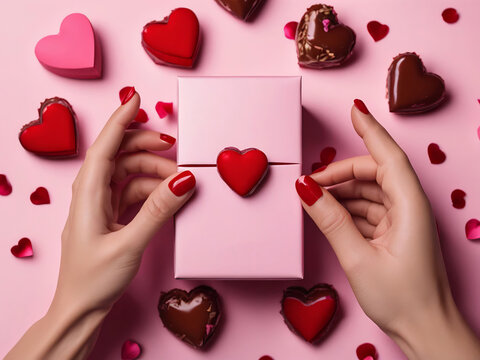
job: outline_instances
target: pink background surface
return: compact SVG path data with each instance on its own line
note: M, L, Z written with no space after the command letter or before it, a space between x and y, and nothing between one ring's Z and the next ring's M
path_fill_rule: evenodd
M126 84L135 85L142 96L142 105L151 117L148 127L175 134L176 116L161 120L153 113L156 100L176 101L177 75L302 75L304 115L304 170L308 171L324 146L333 145L338 149L338 159L366 152L350 127L349 113L353 98L360 97L407 151L433 204L438 220L444 254L454 294L461 310L478 333L480 329L479 295L480 246L465 239L464 224L470 217L479 217L480 202L479 173L477 169L479 144L476 132L479 122L480 73L479 68L480 48L478 44L480 2L475 1L409 0L333 1L341 20L352 27L358 35L355 58L344 68L324 71L302 70L297 66L294 43L284 38L283 27L286 22L299 19L311 1L268 0L253 24L245 24L233 18L211 0L74 1L56 0L31 1L18 0L5 5L0 15L1 64L2 96L0 102L3 112L0 124L0 173L7 174L14 188L10 196L0 198L1 229L0 274L0 355L4 355L31 323L44 314L54 292L60 256L60 238L70 199L70 187L87 149L118 102L118 90ZM206 281L221 293L225 309L225 318L217 337L207 352L192 351L164 329L157 315L156 306L160 291L175 287L190 288L203 282L173 280L173 228L171 223L160 232L148 249L138 276L107 318L91 359L119 359L122 341L132 337L144 346L144 359L256 359L266 353L277 359L354 359L356 345L365 341L374 342L382 359L403 359L399 350L362 312L330 247L310 220L305 219L305 280L298 282ZM105 77L99 81L78 81L59 77L44 70L34 57L34 46L41 36L57 32L62 19L71 12L83 12L90 18L102 41L105 58ZM385 92L386 71L393 56L406 51L418 51L428 69L441 75L446 81L450 101L436 111L422 116L400 117L388 113ZM57 95L69 99L78 115L81 139L81 156L75 160L49 161L31 156L20 147L17 137L20 127L35 118L40 100ZM200 20L204 42L197 68L192 71L156 66L139 45L142 25L155 18L161 19L177 6L188 6L196 12ZM329 282L339 290L342 311L338 325L321 346L311 346L290 333L278 313L282 289L291 284L310 286L318 282ZM9 248L23 236L31 237L36 257L26 260L15 259ZM366 31L367 22L374 19L386 23L392 29L385 40L375 44ZM443 165L431 166L426 155L426 146L436 141L447 154L447 160ZM52 205L37 207L28 202L29 195L39 185L50 189ZM467 191L467 207L462 210L452 209L449 192L458 187ZM452 5L458 8L461 20L455 25L444 24L440 15L444 8Z

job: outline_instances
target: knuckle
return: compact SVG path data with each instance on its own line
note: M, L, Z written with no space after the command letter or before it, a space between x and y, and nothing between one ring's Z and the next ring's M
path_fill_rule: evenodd
M153 219L160 219L167 218L169 217L171 213L171 209L168 203L164 197L165 196L154 196L147 202L146 207L147 211Z
M321 218L320 227L323 233L327 236L338 231L340 229L346 224L350 217L350 215L346 211L338 210L329 212L325 217Z

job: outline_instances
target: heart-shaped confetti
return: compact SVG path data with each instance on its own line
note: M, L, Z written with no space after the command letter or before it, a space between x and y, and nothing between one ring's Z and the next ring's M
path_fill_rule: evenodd
M463 190L459 189L455 189L451 194L452 206L457 209L461 209L465 207L466 203L465 198L466 194Z
M155 107L156 110L160 118L164 119L167 115L172 114L173 110L173 103L171 102L164 102L158 101Z
M132 340L127 340L123 343L121 351L121 359L124 360L134 360L138 358L141 354L141 349L140 345L136 342Z
M142 123L146 123L149 119L147 114L144 109L140 108L134 120L136 122ZM119 97L121 102L123 103L123 99L125 99L130 91L131 91L132 87L128 86L122 88L119 92Z
M370 358L370 359L375 360L377 357L377 351L374 345L370 343L364 343L360 345L359 345L356 350L356 354L359 360L366 360Z
M6 196L12 193L12 187L7 178L6 175L2 174L0 174L0 195L2 196Z
M37 205L50 204L50 199L49 194L47 189L43 187L39 187L30 195L30 199L33 204Z
M476 219L472 219L468 220L465 226L465 231L467 239L471 240L475 240L480 239L480 222Z
M381 23L377 21L370 21L367 25L367 29L369 33L374 40L376 42L386 37L389 32L389 26Z
M284 34L287 39L295 39L296 29L297 31L298 22L292 21L290 22L288 22L284 27Z
M33 248L30 239L26 238L23 238L19 240L17 245L15 245L11 248L11 252L15 257L19 258L32 257L33 255Z
M438 144L433 143L429 144L429 145L427 150L430 161L433 164L439 164L443 163L446 159L446 155L445 154L440 148Z
M442 17L445 22L451 24L456 23L459 19L459 15L456 9L452 8L446 8L442 13Z

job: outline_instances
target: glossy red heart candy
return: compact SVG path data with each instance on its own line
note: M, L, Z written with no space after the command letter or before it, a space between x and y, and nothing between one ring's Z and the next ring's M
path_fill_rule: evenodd
M465 198L466 194L463 190L459 189L455 189L451 194L452 206L457 209L461 209L465 207L466 203Z
M281 312L287 325L291 331L300 336L307 341L311 343L317 342L324 338L330 329L333 320L338 307L338 296L336 291L331 285L325 284L317 284L309 290L299 287L290 287L285 290L281 304L282 307Z
M427 151L431 164L439 164L443 163L446 159L446 155L445 154L440 148L438 144L432 143L428 145Z
M39 187L30 195L30 199L33 204L37 205L50 204L50 199L49 194L47 189L43 187Z
M367 25L367 30L374 40L376 42L384 38L385 38L389 31L389 29L388 25L382 24L380 22L376 21L370 21Z
M217 158L217 169L221 177L231 189L241 196L248 196L253 193L265 176L268 170L268 160L266 155L260 150L253 148L246 149L241 151L236 148L230 147L221 151Z
M155 63L166 65L191 68L195 61L198 52L200 36L200 29L199 22L194 12L186 8L177 8L161 21L153 21L145 25L142 34L142 45L147 53Z
M33 248L31 242L28 238L23 238L19 240L17 245L15 245L11 248L11 252L15 257L20 258L29 257L33 256Z
M39 109L39 119L31 122L22 128L19 137L20 143L26 150L41 156L53 158L71 157L77 155L78 151L78 146L76 124L76 117L72 107L65 99L56 97L54 98L46 99L41 105Z
M12 187L5 174L0 174L0 195L5 196L9 195L12 191Z

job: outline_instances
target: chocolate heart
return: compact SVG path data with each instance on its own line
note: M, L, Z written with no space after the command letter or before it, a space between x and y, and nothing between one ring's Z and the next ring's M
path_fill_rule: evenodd
M233 15L243 20L247 20L261 4L265 0L214 0L222 7Z
M177 8L161 21L153 21L145 25L142 34L142 45L147 53L155 63L166 65L191 68L193 66L199 47L199 38L200 30L198 20L194 12L186 8Z
M17 245L15 245L11 248L11 252L15 257L20 258L29 257L33 256L33 248L31 242L28 238L23 238L19 240Z
M283 296L281 303L281 313L285 322L291 331L311 343L315 343L324 338L330 329L336 312L338 307L338 295L335 289L331 285L325 284L317 284L309 290L301 287L290 287L285 290Z
M435 74L427 72L420 57L415 53L402 53L395 57L388 71L387 84L388 100L390 112L401 114L413 114L425 112L433 109L440 105L446 98L445 85L443 79L439 76Z
M260 150L253 148L246 149L241 151L233 147L223 149L217 157L217 169L221 177L231 189L241 196L248 196L252 194L264 178L268 170L268 160L265 154Z
M41 156L55 158L77 156L78 148L76 122L76 117L72 107L65 99L56 97L54 98L46 99L41 105L39 109L39 119L31 122L22 128L19 137L21 145L27 150Z
M356 35L352 29L338 22L337 15L333 7L322 4L318 4L310 7L303 16L297 28L296 39L298 62L300 66L319 69L339 66L351 56L356 40Z
M218 293L213 289L207 286L198 286L189 292L179 289L173 289L166 293L161 294L158 306L159 315L165 327L177 337L195 348L199 348L204 347L213 335L219 323L221 316L221 311Z

